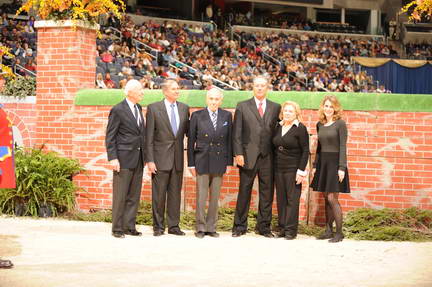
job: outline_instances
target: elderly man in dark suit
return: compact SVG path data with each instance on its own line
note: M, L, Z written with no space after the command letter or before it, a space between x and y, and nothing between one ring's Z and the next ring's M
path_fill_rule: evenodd
M231 140L232 120L232 116L230 112L219 108L223 99L223 93L217 88L212 88L207 93L206 101L207 103L207 108L192 113L188 137L188 165L193 176L196 176L197 190L196 213L196 237L202 238L206 235L213 237L220 237L216 231L219 193L221 187L223 174L226 172L227 165L232 165L233 160L232 155L232 144ZM210 192L209 204L207 216L205 212L207 197Z
M112 210L112 236L122 239L125 235L140 236L143 234L136 230L136 216L139 205L142 184L143 168L145 161L145 123L143 119L141 106L138 103L142 100L143 92L140 82L136 80L129 80L125 87L125 91L126 99L113 107L109 114L108 123L106 131L106 147L109 161L113 170L113 187Z
M235 111L233 127L233 149L236 162L240 169L240 183L232 233L233 237L239 237L247 232L247 221L252 189L254 180L257 175L259 180L259 204L256 230L258 234L268 237L274 237L270 227L272 215L272 205L274 192L273 173L273 169L272 136L277 123L280 110L280 105L269 100L266 97L269 85L268 78L261 76L257 76L253 82L253 91L254 97L248 100L238 103Z
M179 227L181 195L181 191L183 178L184 154L184 146L183 141L188 129L189 121L189 108L187 105L177 101L179 94L179 85L174 79L168 79L162 85L162 91L165 97L162 101L151 104L147 107L147 114L146 153L149 171L152 175L152 198L153 220L153 231L154 236L160 236L164 234L165 226L164 220L165 216L165 203L167 203L167 213L168 233L176 235L186 235Z

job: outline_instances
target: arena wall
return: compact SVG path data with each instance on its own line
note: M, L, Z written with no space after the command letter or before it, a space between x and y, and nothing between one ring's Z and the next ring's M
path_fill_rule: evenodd
M348 125L348 166L352 192L339 196L344 212L361 207L382 208L405 208L414 206L424 209L432 209L432 96L426 95L370 94L342 94L337 94L345 110L344 117ZM78 208L83 210L111 208L111 189L112 173L107 162L104 141L108 114L111 107L123 99L121 90L80 90L73 99L52 103L37 99L36 103L16 102L4 103L4 108L22 135L24 146L30 146L44 144L46 148L56 151L65 156L77 158L88 172L77 176L73 180L84 190L77 194ZM303 120L311 135L311 162L315 153L317 109L324 93L290 93L270 92L269 98L280 103L286 100L293 100L298 102L303 110ZM303 186L300 215L301 219L311 223L321 223L324 217L322 196L318 193L311 191L306 182ZM231 166L225 176L220 198L220 205L226 207L235 207L239 182L238 169ZM185 166L182 207L185 210L193 210L195 206L195 181ZM192 111L205 106L205 91L182 91L181 101L189 104ZM251 92L225 92L224 107L233 112L238 101L251 97ZM49 132L41 139L36 130L37 121L45 117L43 110L48 110L46 116L49 121ZM151 201L151 184L149 174L145 171L142 199ZM146 91L143 105L162 99L161 91ZM255 184L252 200L252 208L257 208L257 184ZM59 144L65 137L68 143L64 151ZM61 112L52 114L56 110Z

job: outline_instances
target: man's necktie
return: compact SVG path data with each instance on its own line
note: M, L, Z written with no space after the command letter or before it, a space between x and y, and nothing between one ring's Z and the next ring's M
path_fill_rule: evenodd
M260 102L259 103L258 111L261 117L263 117L264 113L262 105L263 105L263 102L262 101Z
M172 129L174 136L176 136L177 130L177 125L175 111L175 104L171 104L170 107L171 105L171 114L170 121Z
M216 130L217 126L217 114L216 112L212 112L211 119L214 129Z
M134 116L137 122L137 125L140 126L140 122L139 111L137 106L135 103L134 108Z

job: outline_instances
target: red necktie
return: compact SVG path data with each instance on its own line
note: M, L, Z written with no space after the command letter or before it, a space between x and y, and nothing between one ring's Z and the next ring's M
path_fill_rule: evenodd
M263 105L263 102L259 102L259 104L258 111L261 117L263 117L264 113L262 105Z

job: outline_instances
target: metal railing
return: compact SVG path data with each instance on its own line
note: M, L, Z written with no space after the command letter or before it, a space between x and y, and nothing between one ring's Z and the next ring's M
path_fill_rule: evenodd
M16 69L17 71L17 67L21 70L22 70L27 74L32 75L30 76L36 77L36 73L33 73L35 72L29 70L22 66L18 64L15 64L13 68L14 75L15 74L17 74Z

